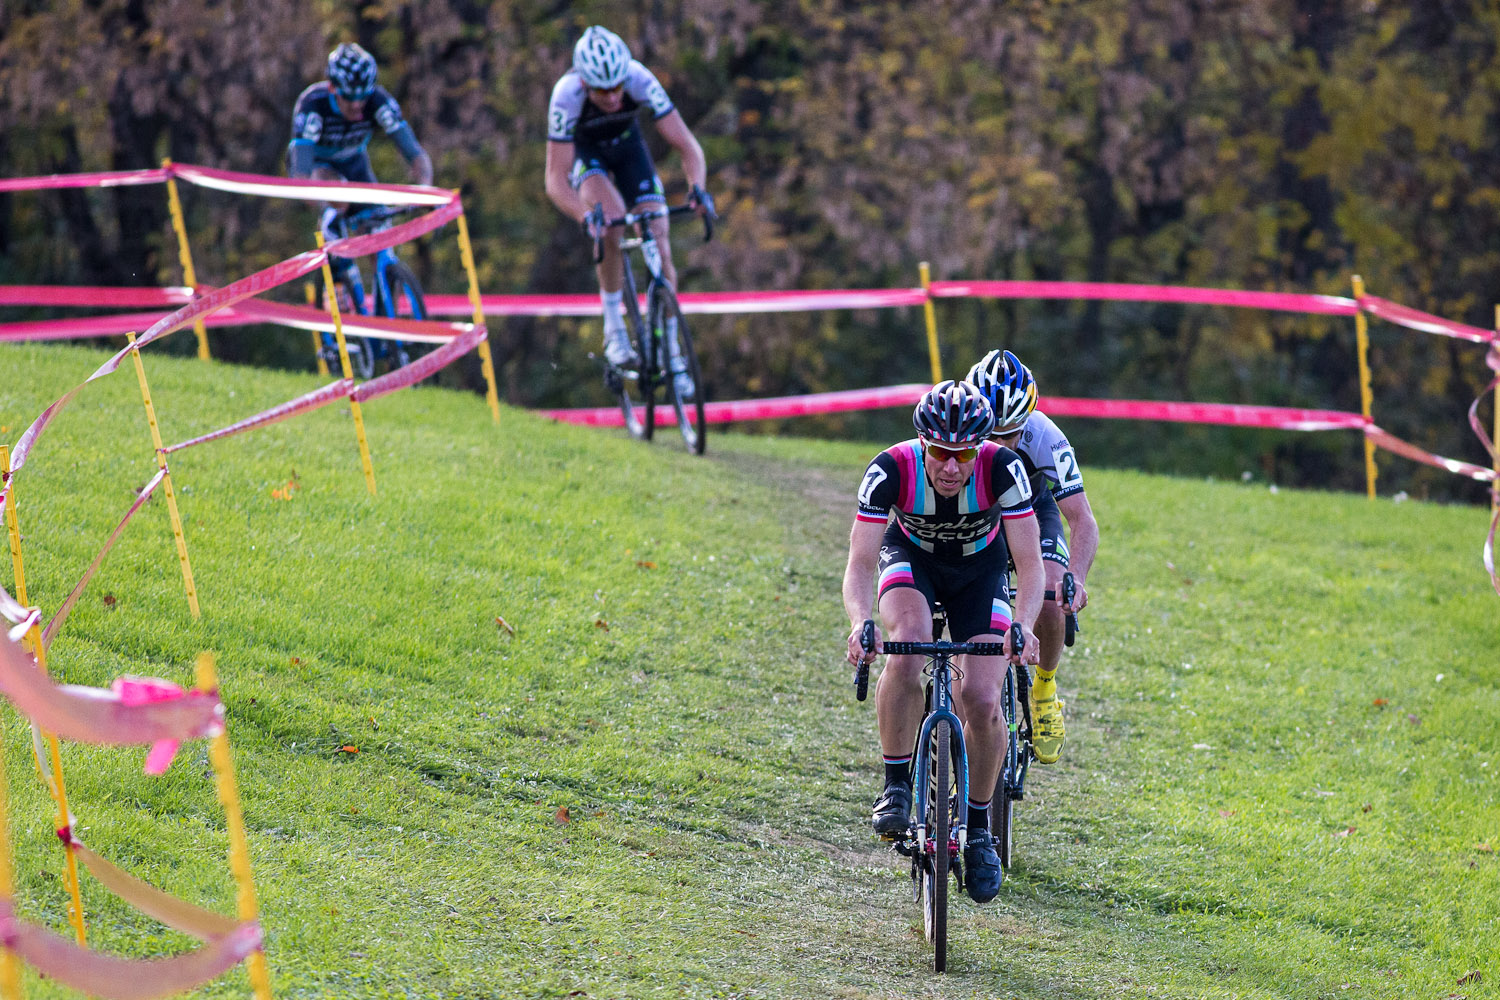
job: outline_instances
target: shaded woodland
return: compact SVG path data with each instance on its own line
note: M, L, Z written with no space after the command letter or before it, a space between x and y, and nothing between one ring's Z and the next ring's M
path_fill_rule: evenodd
M684 287L691 290L914 286L923 259L937 278L1026 278L1176 284L1349 295L1357 273L1372 294L1486 328L1500 296L1500 252L1493 237L1500 208L1500 3L1453 0L1037 0L1031 2L654 0L644 4L335 0L52 0L0 4L0 167L8 176L157 166L163 158L268 174L284 174L292 104L339 40L358 40L380 60L380 74L434 159L438 184L463 190L485 293L593 292L588 245L541 191L547 99L583 26L600 21L618 31L659 76L704 146L724 225L706 247L684 227L673 242ZM1202 400L1358 410L1353 320L1183 306L948 300L937 305L947 374L959 374L990 346L1011 346L1036 372L1044 394ZM695 326L712 399L839 389L925 379L928 367L920 309L700 318ZM0 195L0 284L155 285L182 282L161 187ZM1354 434L1299 435L1122 422L1069 421L1086 463L1362 489L1361 445ZM1481 348L1373 323L1376 420L1397 435L1452 457L1488 464L1463 415L1488 380ZM312 246L313 209L187 188L184 195L200 281L222 283ZM605 403L594 363L598 322L490 320L504 396L521 406ZM307 334L263 329L211 331L216 358L310 368ZM1481 500L1478 486L1392 457L1382 457L1381 491ZM432 292L463 290L456 243L449 233L404 250ZM903 435L904 414L883 412L784 425L800 434ZM378 135L371 152L382 179L404 180L394 149ZM672 196L684 193L675 158L658 159Z

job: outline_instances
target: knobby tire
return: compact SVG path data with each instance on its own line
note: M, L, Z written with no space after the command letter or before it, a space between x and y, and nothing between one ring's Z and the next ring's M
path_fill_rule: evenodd
M1014 835L1014 800L1011 794L1011 787L1019 771L1020 755L1024 750L1020 729L1019 710L1014 666L1007 665L1002 685L1001 700L1002 715L1007 731L1007 747L1002 760L1001 771L993 794L991 813L991 832L996 842L997 851L1002 867L1008 869L1012 862Z
M627 281L624 296L627 326L635 340L640 359L637 379L620 376L618 382L618 394L625 425L631 435L640 440L651 440L655 424L655 392L658 369L653 340L642 320L632 281Z
M948 901L950 866L949 844L951 835L952 760L950 723L946 720L940 720L933 726L929 748L927 812L926 822L932 850L930 866L925 870L924 905L924 922L928 940L933 944L935 972L944 973L946 969Z
M652 326L657 342L662 345L662 377L673 405L681 434L689 451L695 454L703 455L706 445L706 431L704 395L701 372L690 332L674 292L663 284L653 288L650 306ZM667 320L676 318L679 352L693 385L693 399L685 401L678 396L675 375L670 371L671 359L666 336Z

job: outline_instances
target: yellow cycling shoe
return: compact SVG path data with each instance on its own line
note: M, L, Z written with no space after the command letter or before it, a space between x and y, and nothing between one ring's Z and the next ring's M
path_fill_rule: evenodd
M1064 703L1053 691L1053 697L1041 700L1032 699L1032 714L1033 724L1032 741L1036 759L1043 764L1055 763L1059 758L1065 735L1065 727L1063 713Z

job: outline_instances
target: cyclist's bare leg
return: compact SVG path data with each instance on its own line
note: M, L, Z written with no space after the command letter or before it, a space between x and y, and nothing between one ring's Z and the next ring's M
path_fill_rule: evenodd
M666 217L651 219L648 225L661 251L662 267L662 276L675 291L677 287L677 278L670 246L670 220ZM654 207L651 203L637 203L636 210Z
M876 708L882 752L888 757L897 758L910 754L921 720L923 705L922 671L926 659L918 655L893 656L888 657L876 686ZM891 641L927 642L932 640L932 610L922 593L909 587L895 587L882 594L879 603L880 616L885 629L885 638Z
M614 228L605 233L603 242L604 258L596 267L599 284L604 291L612 293L621 291L623 287L623 269L620 243L623 233L622 229ZM590 206L601 203L608 218L619 218L626 210L623 198L609 177L602 174L597 174L584 179L578 189L579 196Z
M1039 641L1040 669L1050 673L1058 669L1064 643L1065 630L1064 613L1061 607L1062 579L1067 569L1063 564L1049 559L1043 559L1045 574L1045 589L1058 596L1057 600L1044 600L1034 630Z
M964 725L964 734L969 763L969 781L970 795L982 801L994 787L999 774L1002 753L1008 738L1008 731L1001 715L1001 689L1006 667L1006 658L968 655L961 659L962 678L955 680L955 698L958 713ZM970 642L1003 643L1006 637L988 633L969 637Z

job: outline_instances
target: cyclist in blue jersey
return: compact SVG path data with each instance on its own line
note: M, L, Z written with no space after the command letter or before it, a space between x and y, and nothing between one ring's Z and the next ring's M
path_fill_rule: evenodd
M996 418L984 394L967 382L946 381L930 389L912 414L917 437L886 449L869 464L860 487L843 587L843 602L852 627L847 643L847 660L856 664L873 658L861 646L862 623L872 617L872 588L878 592L879 616L891 641L932 641L933 602L943 603L952 641L1007 643L1013 619L1022 625L1024 661L1037 662L1037 641L1032 630L1043 601L1043 569L1029 481L1018 455L988 440ZM969 830L964 859L969 894L978 902L987 902L998 892L1002 873L987 813L1009 737L999 707L1006 662L1000 657L964 656L954 685L969 755ZM911 753L923 713L922 656L890 656L876 686L876 708L886 781L871 818L875 833L895 838L907 829L912 800ZM1017 577L1016 606L1011 612L1008 564L1013 560ZM877 628L876 650L883 641Z
M1018 453L1030 480L1040 531L1041 552L1046 572L1046 588L1058 596L1043 606L1036 628L1040 643L1040 661L1030 694L1033 710L1033 746L1040 763L1057 762L1065 737L1064 702L1059 698L1055 679L1065 638L1064 614L1079 611L1089 602L1086 581L1097 551L1100 533L1085 490L1075 451L1065 435L1050 418L1036 410L1038 392L1032 372L1010 351L993 350L970 369L966 378L983 392L998 416L992 440ZM1075 593L1071 604L1062 598L1062 577L1070 570L1075 578Z
M288 175L295 178L320 177L364 183L376 183L367 150L376 125L389 135L409 165L411 182L429 186L433 179L433 164L391 94L376 83L377 65L373 56L357 44L343 43L328 55L327 79L308 86L297 99L288 154ZM319 225L327 242L339 238L336 223L343 206L325 206ZM354 262L332 256L329 261L336 280L342 281Z
M696 205L700 216L714 211L713 200L706 190L706 161L701 147L655 75L632 57L626 42L600 25L586 29L574 47L573 67L558 80L552 92L548 115L544 190L561 212L579 221L591 238L603 237L604 258L596 267L603 309L605 359L624 370L640 363L622 315L623 267L619 230L604 232L604 221L665 200L664 189L642 135L637 113L647 108L663 138L679 153L689 186L689 202ZM675 320L667 321L668 363L680 397L689 399L696 388L677 347ZM676 274L670 250L668 221L664 216L648 223L661 251L663 275L675 290Z

